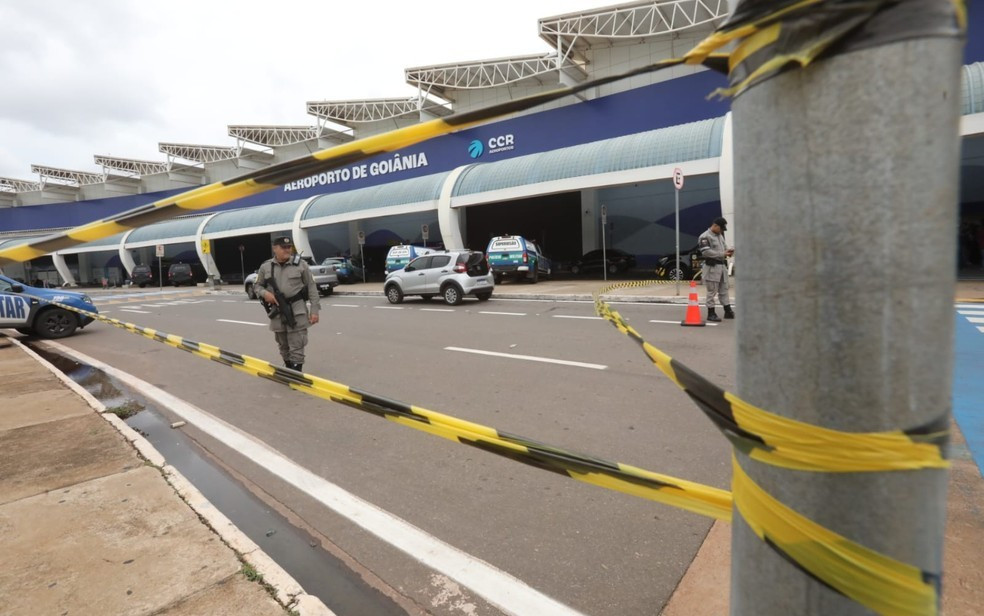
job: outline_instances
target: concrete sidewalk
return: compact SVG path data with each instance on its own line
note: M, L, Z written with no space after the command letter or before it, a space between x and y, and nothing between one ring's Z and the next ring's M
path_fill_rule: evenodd
M212 506L139 435L81 388L19 342L0 334L0 482L0 614L63 614L270 615L287 614L331 615L319 599L305 594L298 584Z

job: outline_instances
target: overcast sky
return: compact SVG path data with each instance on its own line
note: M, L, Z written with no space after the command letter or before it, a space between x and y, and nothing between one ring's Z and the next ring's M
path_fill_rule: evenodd
M0 176L37 181L30 164L99 172L92 155L164 161L158 142L169 142L232 146L236 141L226 134L229 124L315 125L317 119L304 113L306 101L414 96L416 90L404 81L404 68L549 52L551 48L537 36L538 18L611 5L604 0L500 0L484 3L439 0L342 2L326 0L238 0L234 2L192 1L99 0L91 3L74 0L0 0Z

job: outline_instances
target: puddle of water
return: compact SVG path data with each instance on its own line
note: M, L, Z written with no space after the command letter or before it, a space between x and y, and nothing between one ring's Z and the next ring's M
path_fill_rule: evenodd
M368 584L336 557L322 549L311 535L293 525L223 470L210 462L203 454L196 443L179 430L171 429L169 421L150 404L99 370L32 345L34 350L83 387L109 408L124 406L143 409L126 419L126 423L141 434L224 515L295 579L307 592L320 598L326 606L340 616L367 614L383 616L404 616L408 613L390 598Z

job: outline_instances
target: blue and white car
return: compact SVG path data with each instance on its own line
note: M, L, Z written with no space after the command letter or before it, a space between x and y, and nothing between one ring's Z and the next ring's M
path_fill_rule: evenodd
M501 236L492 238L489 243L486 252L489 265L495 277L496 284L500 283L504 277L514 277L518 280L526 280L532 283L538 282L540 276L552 276L552 264L550 259L544 255L542 251L534 241L518 236Z
M83 293L54 289L32 287L0 274L0 328L12 328L23 334L34 335L51 339L68 337L94 320L94 318L59 307L42 300L46 299L94 313L99 313L90 297Z

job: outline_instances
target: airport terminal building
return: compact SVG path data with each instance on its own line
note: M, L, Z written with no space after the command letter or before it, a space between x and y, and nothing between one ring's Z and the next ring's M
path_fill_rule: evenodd
M679 194L680 250L687 251L718 214L729 218L729 243L741 244L741 213L734 210L730 102L708 98L727 79L702 67L682 66L618 81L549 105L320 174L200 213L153 224L4 268L6 275L50 285L92 285L104 279L121 283L138 263L157 267L156 251L163 247L162 267L177 262L195 263L201 272L230 282L240 280L269 256L272 235L292 234L299 250L319 260L339 255L363 255L368 273L381 276L385 252L394 244L411 243L484 250L490 237L512 233L536 240L559 266L603 244L636 255L638 268L651 270L658 257L675 251L675 167L684 171L685 183ZM464 61L405 69L406 82L418 89L412 98L307 102L307 112L315 118L313 126L228 126L236 145L225 146L161 143L164 162L94 156L101 171L78 171L31 165L37 180L0 178L0 247L116 214L206 184L225 180L341 143L570 84L621 73L685 53L724 21L728 8L726 0L682 2L637 2L539 19L539 33L549 50L540 55ZM984 12L971 9L963 68L961 202L961 222L984 227Z

